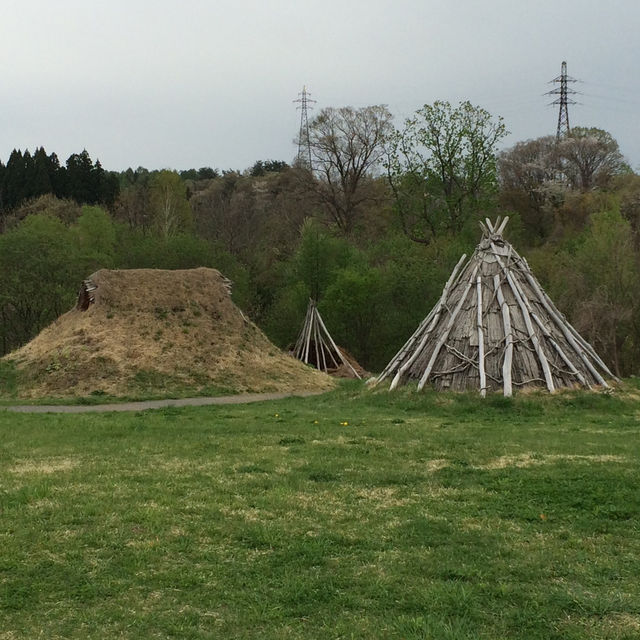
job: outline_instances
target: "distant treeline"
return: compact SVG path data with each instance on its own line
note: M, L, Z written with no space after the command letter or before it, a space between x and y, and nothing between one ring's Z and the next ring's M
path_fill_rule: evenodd
M94 163L85 149L80 154L71 154L63 167L55 153L48 155L43 147L38 147L32 155L27 148L24 152L14 149L5 165L0 162L0 205L5 212L19 206L27 200L46 194L52 194L61 199L70 198L79 203L112 205L119 195L119 182L118 175L104 170L98 160Z
M126 186L130 183L132 174L152 173L141 167L134 171L130 169L122 172L105 171L99 160L93 162L87 150L71 155L63 166L56 153L47 154L44 147L38 147L32 155L28 149L23 152L14 148L5 166L0 160L0 211L10 211L20 206L27 201L46 194L52 194L61 199L71 199L81 204L113 206L119 196L122 186ZM189 169L178 172L182 180L210 180L221 176L223 172L210 167L203 167L199 169ZM256 162L248 171L251 176L258 177L270 172L279 172L288 166L285 162L272 160Z

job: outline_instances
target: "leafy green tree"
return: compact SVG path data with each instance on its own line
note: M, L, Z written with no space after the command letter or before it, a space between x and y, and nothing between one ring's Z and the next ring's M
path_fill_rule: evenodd
M325 296L319 307L329 327L333 338L341 345L353 353L359 362L369 367L374 360L378 345L375 339L378 334L377 327L384 319L383 277L379 269L356 263L337 272L335 279L327 289Z
M640 264L634 249L630 225L616 209L593 214L583 240L576 253L577 265L580 276L580 288L571 292L578 298L575 321L586 336L612 363L617 375L627 375L632 372L640 354L640 342L638 332L640 317Z
M293 259L295 274L305 286L308 292L307 297L311 297L315 300L320 300L327 287L331 282L337 269L345 267L348 263L351 251L349 246L344 240L331 237L315 219L309 218L302 224L300 245Z
M29 216L19 226L0 235L0 273L4 274L0 281L0 313L3 351L7 352L29 340L54 319L72 306L81 276L72 234L61 221L50 216L40 214Z
M532 252L528 257L533 270L561 311L591 344L617 375L639 374L640 350L640 264L629 222L614 208L592 212L585 230L564 235L561 244L550 243Z
M453 108L449 102L437 101L431 105L426 105L405 121L404 128L393 135L388 146L387 170L388 177L403 230L414 241L426 244L443 232L459 232L470 219L492 210L497 192L496 157L497 144L508 134L501 118L495 119L485 110L466 101Z
M286 348L294 341L301 328L309 299L322 300L328 288L335 280L337 273L355 260L361 259L358 253L344 238L335 238L316 220L308 217L301 226L298 246L295 252L289 259L278 264L279 277L275 283L271 283L268 309L264 315L264 324L268 335L278 344Z
M113 268L115 259L116 231L113 223L108 213L99 207L92 207L84 205L80 216L72 229L78 253L78 260L83 273L87 275L101 268Z
M164 170L153 176L150 183L150 211L155 229L164 239L191 228L192 222L191 208L187 198L186 187L183 181L175 171Z
M13 211L13 217L15 221L19 221L31 215L38 214L45 214L57 218L67 226L74 224L80 216L82 212L82 207L73 200L69 199L61 199L51 194L47 194L26 201Z

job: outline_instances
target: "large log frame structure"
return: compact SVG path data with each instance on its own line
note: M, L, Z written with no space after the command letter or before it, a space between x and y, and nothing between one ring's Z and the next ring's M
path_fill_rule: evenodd
M559 388L608 386L605 377L616 378L592 348L558 310L532 274L528 264L502 236L509 217L494 224L488 219L482 224L483 238L468 262L465 254L458 262L444 288L441 298L418 328L374 382L391 379L390 388L394 389L400 384L416 380L419 391L429 382L438 390L478 390L483 397L489 391L501 390L505 396L511 396L514 388L542 386L552 393Z

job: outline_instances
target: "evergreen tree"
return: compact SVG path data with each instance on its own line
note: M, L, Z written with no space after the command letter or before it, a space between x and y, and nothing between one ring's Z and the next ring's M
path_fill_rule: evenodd
M25 185L25 176L23 156L21 151L14 149L10 155L4 174L4 178L2 188L3 200L7 209L12 209L20 203L24 199Z
M23 196L23 200L33 197L33 188L35 177L35 164L34 159L28 149L26 149L23 155L24 187Z
M92 204L96 202L94 184L94 166L88 153L85 148L80 154L72 154L68 159L66 163L67 175L67 195L81 204Z
M30 197L42 195L53 192L53 187L51 178L52 174L50 165L51 161L43 147L36 149L33 158L33 168L32 175L27 178L30 182L29 187Z

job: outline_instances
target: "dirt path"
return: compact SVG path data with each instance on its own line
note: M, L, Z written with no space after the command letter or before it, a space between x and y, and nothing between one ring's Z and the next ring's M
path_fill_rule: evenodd
M13 412L28 413L73 413L138 411L168 407L202 406L211 405L239 404L282 399L290 397L305 397L323 394L326 391L313 391L311 392L276 393L245 394L215 397L203 397L144 401L113 404L85 405L21 405L0 407L0 411L4 410Z

